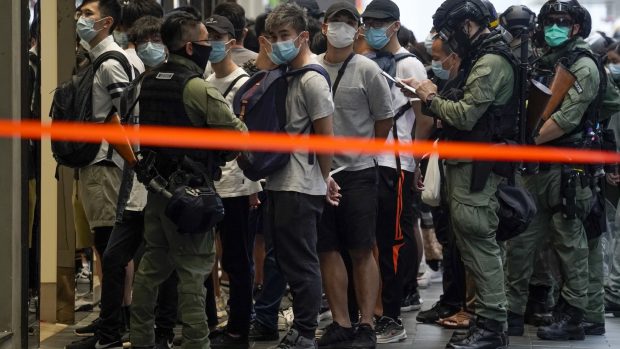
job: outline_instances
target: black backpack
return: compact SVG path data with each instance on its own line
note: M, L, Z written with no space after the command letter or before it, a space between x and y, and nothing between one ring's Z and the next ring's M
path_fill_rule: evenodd
M233 101L233 111L246 125L249 131L280 133L286 133L285 127L287 123L286 106L286 100L288 89L288 78L301 75L312 70L323 75L331 87L329 75L321 65L311 64L298 69L288 70L283 66L267 71L261 71L255 74L239 88ZM254 181L265 178L285 166L290 161L290 153L251 151L243 151L237 160L238 164L247 178ZM310 122L308 126L302 133L312 126ZM311 156L311 161L315 160Z
M76 74L70 80L63 82L55 91L49 116L52 118L52 125L55 121L70 122L92 122L93 118L92 101L92 87L95 74L101 64L109 59L114 59L120 62L131 81L133 68L124 54L117 51L108 51L99 56L93 63ZM94 160L101 146L101 142L97 143L78 142L72 141L53 140L51 144L53 155L58 164L73 168L81 168L86 166Z

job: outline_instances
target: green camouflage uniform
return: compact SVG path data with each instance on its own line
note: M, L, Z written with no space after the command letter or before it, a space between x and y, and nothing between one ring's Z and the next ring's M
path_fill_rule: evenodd
M450 208L450 223L455 235L457 245L462 255L463 262L472 275L476 285L476 296L475 311L478 316L504 323L506 319L504 280L500 248L495 238L499 220L497 214L499 206L496 196L497 186L503 179L492 172L483 189L477 192L471 192L470 188L472 179L472 162L468 160L446 161L447 200ZM435 97L429 109L445 123L461 131L470 131L491 106L498 106L506 104L513 94L515 78L513 68L505 58L497 54L485 54L476 61L467 78L463 91L464 97L456 102L440 97ZM477 49L482 49L488 40L493 39L493 35L483 41Z
M506 284L509 311L518 314L524 313L528 296L528 284L534 268L537 248L549 237L559 260L560 270L564 284L560 293L567 303L585 312L588 305L589 272L588 267L588 244L582 222L590 211L592 192L587 185L584 189L578 182L576 190L576 206L577 218L569 220L564 218L559 208L561 201L561 165L555 164L535 175L526 175L523 179L525 186L534 196L538 209L538 213L526 231L508 242ZM589 57L581 57L570 67L570 71L575 74L578 83L581 87L580 91L574 87L569 90L560 107L551 117L565 133L569 133L579 126L587 108L596 97L599 85L599 73L595 63ZM548 67L553 67L557 61L575 48L590 49L580 37L560 49L551 52L543 56L541 62ZM582 132L577 132L567 140L579 142L583 136ZM594 267L592 272L596 274Z

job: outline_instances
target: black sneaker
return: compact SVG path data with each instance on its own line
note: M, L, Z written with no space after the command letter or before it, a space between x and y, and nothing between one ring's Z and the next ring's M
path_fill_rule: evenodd
M368 324L360 324L357 328L355 333L355 337L351 346L352 349L375 349L377 342L377 337L374 329Z
M307 338L302 336L293 328L288 331L287 334L276 347L272 349L316 349L316 342L312 339Z
M605 323L581 322L580 326L584 329L585 335L604 335L606 331L605 330Z
M80 328L76 328L74 331L74 334L81 337L89 337L94 336L98 329L101 319L97 318L88 325Z
M435 324L439 319L443 318L447 318L454 315L460 311L458 307L442 304L440 300L432 306L429 310L422 311L417 314L416 319L419 322L429 324Z
M323 349L327 349L350 348L353 342L356 337L356 331L352 328L345 328L341 326L336 322L332 322L325 330L325 331L321 337L317 342L319 348Z
M606 301L605 302L605 313L612 313L614 317L620 317L620 304L612 302Z
M85 338L81 340L77 341L65 346L65 349L122 349L124 344L119 340L108 341L101 339L98 336L94 335L93 336Z
M157 328L155 330L155 344L154 349L173 349L174 347L174 332L170 330L167 330L163 331Z
M210 347L214 349L249 349L249 342L247 337L243 336L236 337L224 330L214 332L209 336L210 340Z
M420 297L418 292L415 292L415 293L407 295L408 296L404 297L401 303L401 312L407 312L420 310L423 302Z
M382 316L377 322L375 326L376 342L380 344L395 343L403 341L407 338L407 334L405 330L401 320L397 319L396 320L385 316Z
M279 339L279 334L277 329L271 329L265 326L257 321L255 321L251 324L248 337L250 341L274 341Z

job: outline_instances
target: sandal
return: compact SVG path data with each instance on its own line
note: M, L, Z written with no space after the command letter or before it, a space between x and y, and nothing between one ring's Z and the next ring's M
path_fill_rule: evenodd
M473 315L463 310L462 310L454 315L447 318L437 320L437 324L447 329L468 329L470 326L470 320L472 320Z

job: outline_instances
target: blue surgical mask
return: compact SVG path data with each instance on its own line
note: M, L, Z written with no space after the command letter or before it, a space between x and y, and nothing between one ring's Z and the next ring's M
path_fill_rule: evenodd
M374 49L378 50L383 48L389 43L390 39L387 35L387 31L394 23L387 26L379 28L370 28L366 30L365 37L368 44Z
M218 63L225 59L228 53L228 50L226 50L226 46L230 41L229 42L221 41L212 41L211 44L212 49L211 53L209 57L209 61L212 63Z
M89 42L95 38L95 37L101 29L98 30L94 29L94 24L99 21L96 21L92 19L88 19L82 16L78 20L76 26L76 32L80 38L87 42Z
M442 80L448 80L450 75L450 71L443 68L442 62L433 60L431 66L433 72L436 77Z
M546 26L544 29L545 40L547 44L551 47L557 47L561 45L566 42L569 38L570 27L561 27L554 23L553 26Z
M300 51L300 47L295 47L295 42L299 36L297 38L284 41L280 42L272 43L272 51L270 54L270 58L274 64L279 65L287 64L296 58Z
M145 65L150 67L154 67L160 64L164 61L166 57L165 47L162 43L158 43L147 42L138 45L137 49L137 53L138 57L142 60Z
M116 30L113 33L114 40L121 48L126 49L128 46L128 38L127 33Z
M608 68L612 77L615 81L620 81L620 63L616 64L609 64Z

